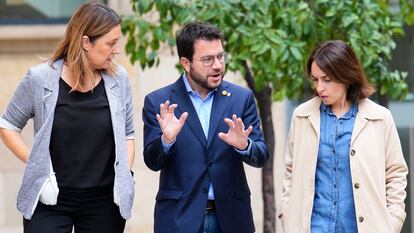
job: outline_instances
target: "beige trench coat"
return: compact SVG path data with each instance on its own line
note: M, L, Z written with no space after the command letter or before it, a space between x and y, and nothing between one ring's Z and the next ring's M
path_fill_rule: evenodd
M368 99L359 101L357 114L353 130L350 148L350 167L352 179L357 224L359 233L399 233L406 217L404 201L406 197L406 191L408 168L404 159L398 134L390 111ZM282 204L278 214L285 233L309 233L315 187L315 174L320 134L320 113L319 108L321 101L319 97L315 97L296 108L292 117L285 157L286 170L283 185Z

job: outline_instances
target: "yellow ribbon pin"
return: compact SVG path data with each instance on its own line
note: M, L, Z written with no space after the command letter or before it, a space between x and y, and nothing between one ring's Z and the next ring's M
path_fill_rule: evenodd
M230 96L231 94L231 93L225 90L223 90L221 94L223 95L221 96Z

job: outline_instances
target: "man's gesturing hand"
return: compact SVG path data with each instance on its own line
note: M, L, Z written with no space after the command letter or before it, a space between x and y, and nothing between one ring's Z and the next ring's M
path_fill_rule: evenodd
M225 123L229 126L229 129L227 133L220 132L218 135L223 141L239 150L243 150L247 149L248 143L248 139L247 139L253 128L254 127L250 126L245 130L243 121L234 114L233 113L232 119L226 118L224 119Z
M184 112L178 120L175 116L174 113L175 108L177 108L177 104L172 104L171 106L168 99L165 103L161 103L160 106L160 114L157 114L156 117L160 126L161 130L163 134L162 137L164 142L169 144L175 141L176 137L181 130L187 118L188 114L187 112Z

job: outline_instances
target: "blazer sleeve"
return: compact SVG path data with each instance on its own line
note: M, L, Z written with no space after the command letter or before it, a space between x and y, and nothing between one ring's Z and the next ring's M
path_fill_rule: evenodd
M385 120L385 141L385 159L386 197L388 211L394 218L394 227L398 233L401 228L406 216L404 201L406 197L406 192L408 168L404 159L400 141L396 127L391 114L388 110Z
M249 90L249 94L243 117L242 118L246 127L253 126L253 129L249 137L251 140L251 152L249 156L241 156L243 161L251 166L256 167L263 167L266 161L268 160L269 156L267 145L265 144L261 128L261 123L259 117L257 113L257 109L253 94Z
M148 168L155 171L161 170L169 160L170 156L173 152L175 147L175 142L166 154L164 151L162 145L161 138L162 132L160 128L159 124L156 118L156 114L158 113L159 106L156 106L151 96L152 95L147 95L144 101L144 105L142 113L142 117L144 122L144 161Z
M30 69L24 79L20 82L9 103L5 111L0 118L0 128L3 128L19 132L21 132L28 120L34 116L33 99L32 82L30 76Z
M125 101L126 113L125 130L126 138L129 139L134 139L135 137L134 115L133 104L133 98L131 90L131 86L128 78L126 78L126 86Z

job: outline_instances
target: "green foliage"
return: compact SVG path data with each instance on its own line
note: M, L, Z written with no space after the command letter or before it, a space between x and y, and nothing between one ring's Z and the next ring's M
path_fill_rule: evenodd
M225 38L224 46L230 57L227 66L230 71L240 71L243 75L247 72L245 63L253 75L256 90L266 86L272 87L272 97L277 100L299 96L303 92L304 72L304 65L311 50L321 41L339 39L346 41L353 47L361 60L368 76L373 84L380 88L380 92L393 98L403 98L408 91L405 81L406 73L391 70L388 64L392 51L396 47L393 37L403 34L403 22L414 22L412 3L407 0L400 0L400 10L393 11L388 1L384 0L311 0L306 1L288 0L198 0L194 1L178 0L131 0L132 8L135 14L124 18L122 29L128 40L126 50L132 63L139 61L142 68L151 67L159 63L158 53L161 47L166 45L172 49L175 45L174 30L189 22L196 20L207 21L219 27L224 32Z
M400 9L400 16L401 14L404 18L404 22L409 25L410 25L414 24L414 8L413 6L414 2L411 0L402 0L404 1L400 1L401 6Z

